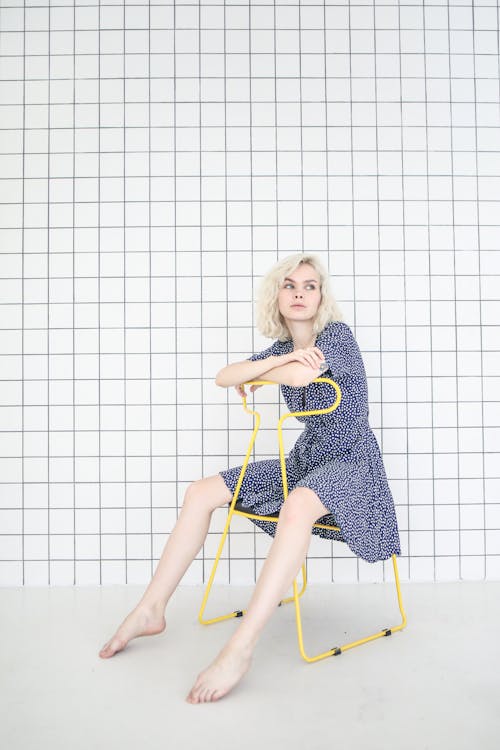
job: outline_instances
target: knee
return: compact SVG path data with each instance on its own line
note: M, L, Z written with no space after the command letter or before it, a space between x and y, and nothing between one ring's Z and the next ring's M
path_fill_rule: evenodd
M210 511L227 504L231 498L231 494L220 477L215 476L202 478L194 481L189 484L185 492L184 499L184 505L188 506L193 505L207 507Z
M315 521L315 510L312 509L310 504L307 490L305 491L301 488L297 488L288 495L280 511L279 519L287 523L313 525Z
M199 504L203 497L203 493L202 480L195 480L190 483L187 488L184 495L183 505Z

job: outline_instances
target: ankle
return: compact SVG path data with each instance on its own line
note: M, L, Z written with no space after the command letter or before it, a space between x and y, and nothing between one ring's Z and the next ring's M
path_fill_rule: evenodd
M236 631L227 644L228 649L235 650L237 651L246 657L250 657L254 651L258 638L258 634L249 634L244 632Z
M166 601L153 598L146 597L146 598L141 599L137 606L137 609L141 609L156 616L163 616L165 611L166 605Z

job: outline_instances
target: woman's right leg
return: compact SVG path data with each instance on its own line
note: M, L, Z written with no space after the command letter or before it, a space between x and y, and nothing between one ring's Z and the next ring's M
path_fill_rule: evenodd
M228 504L233 496L221 476L217 474L194 482L188 486L178 520L167 541L152 579L138 604L122 623L115 634L99 653L102 658L108 658L124 648L128 641L140 635L150 635L162 632L165 628L164 613L167 603L187 569L202 547L208 532L211 516L215 509Z

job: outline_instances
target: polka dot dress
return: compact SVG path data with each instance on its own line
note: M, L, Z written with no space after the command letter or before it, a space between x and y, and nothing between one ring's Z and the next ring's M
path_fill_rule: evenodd
M370 562L388 559L393 554L400 554L400 543L394 504L377 441L368 421L368 394L365 370L360 350L349 326L342 321L329 322L317 337L315 344L322 352L329 368L321 375L337 381L343 398L336 410L325 415L315 415L295 418L304 423L304 430L285 459L289 493L296 487L307 487L314 491L328 511L318 522L338 525L340 533L315 528L311 532L324 538L344 541L356 555ZM238 497L245 508L258 515L269 515L278 513L284 501L280 462L276 437L278 457L248 463ZM303 388L279 385L289 411L321 409L331 405L335 396L332 386L326 383L311 383ZM293 351L293 340L276 341L270 347L250 357L253 361ZM233 495L241 470L241 465L219 472ZM275 534L276 524L255 519L254 523L271 536Z

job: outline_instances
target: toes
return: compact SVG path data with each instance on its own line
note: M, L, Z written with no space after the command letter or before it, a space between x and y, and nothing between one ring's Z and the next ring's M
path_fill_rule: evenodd
M108 643L101 648L101 649L99 653L100 656L107 656L110 648L110 644Z
M201 691L200 700L202 702L209 702L210 700L210 692L211 694L210 687L209 689L208 687Z
M108 657L112 656L119 651L123 650L126 644L125 640L119 639L113 639L107 643L101 650L100 655L104 657Z
M122 650L123 650L127 642L123 639L122 638L118 638L113 641L112 642L110 648L112 648L114 654L115 653Z
M205 696L207 692L207 687L203 686L198 690L197 695L197 699L199 703L205 702Z
M187 702L194 704L217 701L226 694L223 690L200 686L199 688L193 687L186 699Z
M202 679L202 675L199 675L196 680L191 692L193 697L197 701L195 702L200 702L201 696L202 691L203 693L204 687L204 683Z
M194 686L193 686L186 699L188 702L193 703L198 703L199 701L199 691L200 693L199 687L197 681Z

